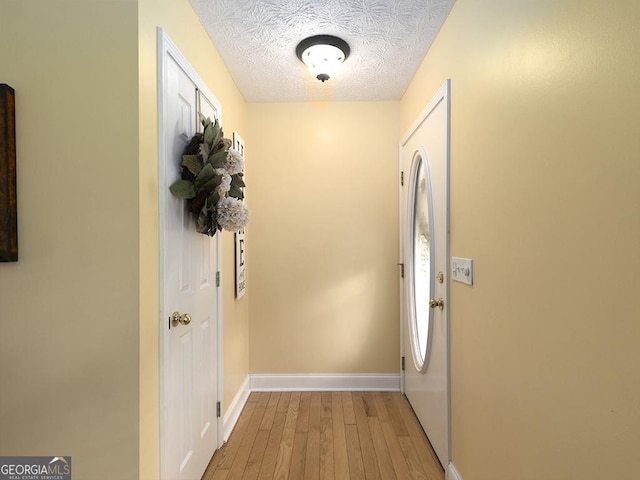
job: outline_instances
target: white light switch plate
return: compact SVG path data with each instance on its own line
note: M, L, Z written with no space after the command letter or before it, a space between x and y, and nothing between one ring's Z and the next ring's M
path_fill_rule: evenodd
M473 260L471 259L455 257L452 257L451 261L452 275L452 279L456 281L470 285L473 285Z

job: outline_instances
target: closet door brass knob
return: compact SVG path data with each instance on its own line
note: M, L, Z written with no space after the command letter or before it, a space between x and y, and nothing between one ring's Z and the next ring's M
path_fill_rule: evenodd
M437 300L431 299L429 302L430 309L431 308L435 308L437 307L441 309L439 310L443 310L444 308L444 300L441 298Z
M174 312L171 318L172 322L172 326L176 327L180 324L184 325L188 325L191 321L191 316L187 313L182 315L178 312Z

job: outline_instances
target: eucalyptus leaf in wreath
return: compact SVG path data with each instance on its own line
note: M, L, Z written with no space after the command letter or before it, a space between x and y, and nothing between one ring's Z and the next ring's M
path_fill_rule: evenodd
M204 140L207 144L211 146L213 142L214 136L213 126L210 124L204 128Z
M203 164L198 155L183 155L182 160L182 166L186 167L193 175L198 175L202 168Z
M170 190L173 195L179 198L186 199L193 199L196 195L196 190L194 185L192 182L185 180L179 180L170 186Z
M222 130L216 118L216 120L214 124L209 123L208 125L205 125L204 132L204 141L211 147L215 147L219 143L223 136Z
M206 164L201 170L196 177L194 182L197 189L199 189L212 179L213 179L216 174L213 167L210 164Z
M216 119L213 129L214 136L212 142L209 144L213 147L215 147L219 144L223 137L223 132Z
M211 196L207 198L207 204L210 205L217 205L220 199L220 196L218 192L214 192Z
M176 197L186 199L188 209L195 216L197 232L212 236L219 230L238 231L248 223L248 210L242 200L244 196L242 189L245 185L243 178L244 161L240 153L232 148L232 141L224 137L222 129L218 122L201 116L201 121L204 128L203 133L197 133L192 137L183 154L181 164L181 179L170 186L171 193Z
M242 173L238 173L231 176L232 180L231 186L240 187L244 187L246 186L243 180L243 175Z
M207 234L209 230L210 226L209 216L206 208L203 208L198 215L196 222L196 228L199 233Z
M202 193L216 192L217 187L219 187L221 183L222 178L218 175L214 175L213 177L200 187L200 191L204 192ZM212 204L215 205L215 203Z
M229 191L229 196L235 198L242 199L244 198L244 194L240 188L232 184Z
M208 158L208 163L214 168L222 168L226 162L226 158L228 154L227 151L221 150L217 152L212 154Z

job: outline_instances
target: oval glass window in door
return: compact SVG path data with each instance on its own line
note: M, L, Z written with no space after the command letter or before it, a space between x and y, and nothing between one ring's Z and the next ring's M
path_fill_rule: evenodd
M429 300L433 297L435 281L433 218L431 182L426 156L423 151L415 151L412 162L408 206L408 244L406 250L408 254L408 293L409 313L408 317L410 337L414 363L418 371L424 371L428 360L433 316L433 310L429 306Z

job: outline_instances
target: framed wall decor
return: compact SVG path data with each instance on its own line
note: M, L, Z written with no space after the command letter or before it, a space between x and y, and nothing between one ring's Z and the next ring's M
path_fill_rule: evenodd
M5 84L0 84L0 262L18 262L17 223L16 171L15 109L15 93L13 88Z
M246 257L245 252L245 230L243 229L235 233L235 257L236 277L235 281L236 293L236 298L239 299L246 293L246 270L245 261Z
M234 234L235 244L235 281L236 299L239 299L243 297L246 291L246 248L245 229L242 229ZM240 152L243 158L245 157L245 143L241 136L235 131L233 133L233 148Z

